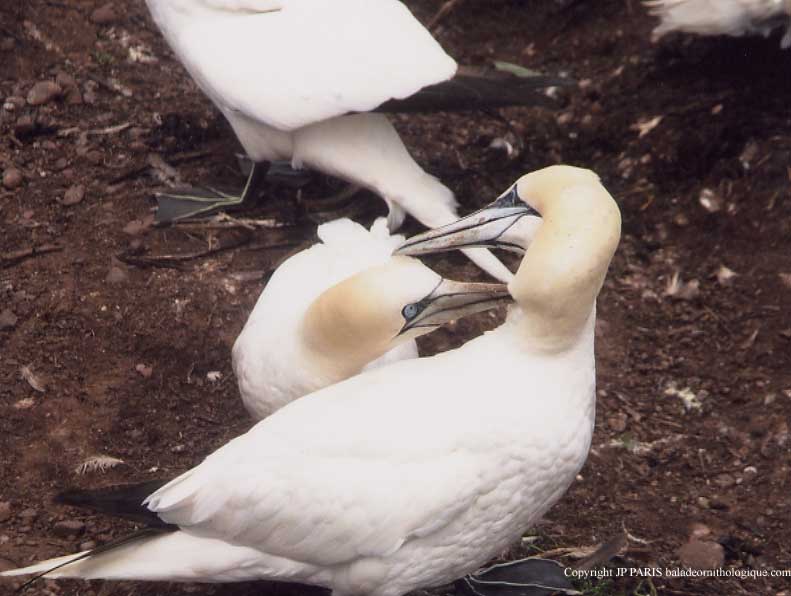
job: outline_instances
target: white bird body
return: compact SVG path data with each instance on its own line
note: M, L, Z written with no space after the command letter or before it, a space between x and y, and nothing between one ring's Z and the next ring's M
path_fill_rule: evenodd
M704 35L719 35L740 36L757 34L767 36L775 29L781 26L786 26L786 33L781 41L781 47L786 48L791 47L791 0L644 0L652 14L660 18L661 22L653 31L654 40L668 33L676 31Z
M590 172L573 168L550 168L520 178L520 195L530 197L545 220L508 289L516 301L502 326L454 350L428 358L406 360L350 378L289 404L147 498L144 504L164 521L180 526L173 534L141 540L53 570L47 577L113 578L206 581L232 581L255 578L295 581L326 586L341 595L398 596L417 588L444 584L474 570L511 544L564 493L586 460L592 434L595 405L594 323L596 298L619 237L620 217L614 202ZM46 571L66 557L2 575Z
M536 353L525 343L518 310L513 309L504 325L445 354L402 362L362 374L298 400L270 416L150 497L148 507L184 530L122 547L94 560L86 559L56 571L47 577L67 577L224 582L264 578L324 585L338 594L398 596L416 588L447 583L475 569L506 549L564 493L587 458L594 422L593 314L578 341L561 355Z
M385 114L366 113L389 100L407 98L427 86L451 79L457 71L457 65L399 0L156 0L146 0L155 22L200 89L211 99L229 121L249 157L256 162L289 160L295 168L307 167L330 174L379 194L391 209L388 221L391 231L399 228L407 212L429 228L455 221L457 204L452 191L416 164ZM485 249L468 249L464 253L494 277L507 282L513 275Z
M321 242L288 258L275 271L260 296L233 348L232 361L242 400L246 408L255 419L262 419L297 398L344 379L364 369L359 367L347 368L341 362L317 358L304 340L303 325L310 305L324 292L341 281L364 270L387 262L395 249L403 240L403 235L391 236L383 219L376 220L370 231L349 219L341 219L318 226L317 233ZM372 368L404 359L419 356L415 340L409 340L369 363L365 368Z

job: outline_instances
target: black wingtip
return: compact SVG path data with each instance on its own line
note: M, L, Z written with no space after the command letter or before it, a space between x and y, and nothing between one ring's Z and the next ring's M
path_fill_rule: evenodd
M471 110L515 106L534 106L551 107L556 105L556 101L547 95L546 89L552 87L565 87L576 86L576 80L557 76L535 73L514 65L507 66L524 71L510 71L501 64L501 69L492 71L465 67L461 67L456 75L450 80L425 87L409 97L389 100L374 110L381 112L423 112Z
M54 497L54 503L88 509L113 516L132 520L154 528L168 528L169 525L143 505L143 501L151 494L166 484L169 481L160 479L132 485L116 486L106 488L86 490L74 489L63 491Z

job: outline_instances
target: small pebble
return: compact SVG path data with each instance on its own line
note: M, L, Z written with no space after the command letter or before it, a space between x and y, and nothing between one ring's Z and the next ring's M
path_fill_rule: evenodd
M77 82L74 77L64 72L59 72L56 77L56 83L61 87L66 103L72 105L78 105L83 102L82 95L79 89Z
M118 17L112 3L107 3L92 12L90 19L94 24L101 25L107 25L116 21Z
M10 502L4 501L0 503L0 523L7 521L11 516L11 506Z
M154 219L153 215L148 215L143 218L130 221L123 229L124 233L130 236L137 236L145 233L154 225Z
M70 206L75 205L79 203L84 199L85 193L85 187L82 185L75 185L67 189L65 193L61 202L64 206Z
M715 569L721 568L724 564L725 554L723 546L716 542L693 539L679 549L678 554L683 567L700 570Z
M719 487L727 488L732 486L737 483L733 476L726 474L721 474L715 477L714 481Z
M23 181L23 177L21 172L17 168L10 167L4 171L3 176L2 182L4 187L9 190L17 188L21 185Z
M23 97L13 96L9 96L5 98L3 106L6 111L13 111L21 109L25 106L25 100Z
M53 533L59 537L66 538L76 536L82 534L85 530L85 525L83 522L76 520L67 520L55 523L53 527Z
M82 551L91 550L97 547L98 545L95 541L91 540L89 540L79 544L79 550Z
M743 480L746 482L751 482L757 478L758 474L757 468L753 466L747 466L743 471Z
M151 378L153 371L152 367L142 363L136 364L135 370L144 378Z
M29 522L36 519L39 515L38 511L32 508L28 508L19 513L19 517Z
M15 134L19 137L24 137L29 135L34 132L35 128L35 124L32 117L29 115L22 115L16 121L14 130Z
M613 431L618 432L624 432L627 426L627 422L628 418L625 413L621 412L609 417L607 420L608 425Z
M0 312L0 330L6 330L11 329L15 327L18 320L17 316L9 309L7 308Z
M56 83L52 81L40 81L31 88L27 95L27 103L33 106L43 105L50 102L62 94L62 88Z
M93 150L86 153L86 158L91 164L96 165L100 165L103 160L103 153L97 150Z
M105 282L112 284L120 284L126 282L128 279L128 274L125 269L119 266L115 265L111 266L106 277Z

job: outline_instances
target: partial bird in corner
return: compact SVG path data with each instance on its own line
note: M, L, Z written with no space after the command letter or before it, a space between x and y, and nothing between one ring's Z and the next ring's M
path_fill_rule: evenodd
M462 283L443 279L415 259L391 254L404 240L403 236L389 234L385 219L379 218L369 230L347 218L319 225L317 232L320 242L288 258L277 269L262 292L233 347L232 362L242 400L249 413L258 421L296 399L364 371L418 356L418 350L414 337L428 333L450 320L503 305L510 300L505 285L498 284ZM418 322L410 322L411 333L403 333L403 312L419 308L423 312Z
M207 457L202 463L140 499L151 485L116 493L67 495L70 503L95 506L148 523L148 529L113 544L5 572L0 575L217 582L264 579L326 586L339 596L399 596L420 588L440 586L461 578L474 595L577 593L558 564L531 558L479 570L514 543L566 492L586 460L593 434L596 390L594 347L596 301L620 237L620 215L617 205L592 171L557 165L521 177L491 208L451 230L436 230L396 252L414 253L465 246L470 242L498 247L504 226L511 231L505 247L527 249L509 290L514 302L503 325L452 350L436 356L407 360L360 374L292 402ZM529 248L510 225L523 217L543 216ZM403 325L420 320L421 307L403 310Z
M458 208L453 192L417 164L384 113L488 108L515 105L551 105L544 91L549 86L569 84L569 80L531 73L520 76L461 68L399 0L146 0L154 21L193 79L228 120L253 164L245 187L235 195L205 187L159 194L157 220L168 222L254 201L270 162L284 160L299 168L315 169L381 195L389 207L388 226L396 231L407 213L429 228L454 221ZM501 281L509 281L513 275L487 251L469 249L464 252L485 271Z
M660 18L661 22L653 31L654 42L670 32L690 33L707 36L722 35L735 36L758 35L769 36L772 31L781 28L786 28L780 43L783 49L791 48L791 0L643 0L652 15Z

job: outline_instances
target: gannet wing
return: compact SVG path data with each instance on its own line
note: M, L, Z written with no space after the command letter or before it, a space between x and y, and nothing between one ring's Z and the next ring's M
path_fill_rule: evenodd
M409 539L427 535L443 527L471 504L474 499L493 490L496 484L489 486L481 475L481 461L460 452L426 458L422 461L384 463L377 458L304 455L296 452L274 456L259 452L252 457L219 453L151 495L147 501L148 507L167 523L177 524L189 533L254 548L271 555L313 565L335 565L367 556L386 556L396 551Z
M279 10L261 12L243 11L232 14L217 10L215 18L193 19L173 33L176 50L199 85L224 109L239 112L250 118L282 130L290 130L346 113L370 111L390 99L408 97L423 87L449 79L455 74L457 65L401 2L394 0L279 0ZM218 6L247 7L255 4L254 0L202 0ZM271 8L270 2L262 2L261 6Z
M477 499L494 491L505 476L498 446L509 444L509 437L490 435L488 417L501 414L458 407L458 388L479 382L472 372L460 371L441 355L427 360L408 360L361 374L296 400L213 453L205 461L152 494L145 502L164 522L175 524L194 534L219 539L306 564L326 565L393 552L411 538L430 534L454 520ZM482 382L479 391L491 390L491 383ZM441 432L445 426L454 428L454 433Z

